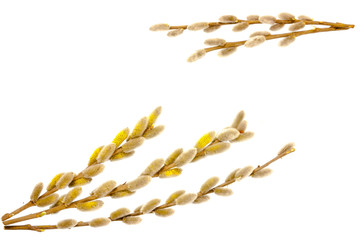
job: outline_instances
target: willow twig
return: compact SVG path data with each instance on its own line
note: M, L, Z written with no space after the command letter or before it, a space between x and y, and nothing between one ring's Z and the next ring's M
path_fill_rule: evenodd
M223 188L230 185L233 183L246 177L253 177L266 169L267 166L281 158L295 151L293 144L287 144L279 153L277 156L264 164L252 170L250 167L246 167L237 171L233 171L222 184L216 185L218 181L218 178L214 177L206 181L202 186L200 191L196 194L187 194L182 191L176 191L182 193L177 195L172 194L165 204L159 205L159 200L155 201L153 200L149 201L147 207L142 206L142 208L136 210L131 213L123 210L124 214L120 215L122 217L116 218L111 213L111 216L107 218L102 218L99 220L103 220L104 224L99 224L98 226L106 225L112 221L122 221L126 223L128 219L140 216L149 213L154 213L162 216L167 216L172 215L173 211L166 212L161 214L161 209L168 209L176 205L184 205L192 202L196 203L198 199L204 198L207 194L215 193L222 196L229 196L232 192L229 188ZM28 225L5 226L4 230L31 230L41 232L50 229L59 229L59 225L39 225L33 226L28 224ZM81 221L65 227L67 228L89 226L98 227L94 223L92 226L92 221L86 222ZM141 218L136 218L135 224L136 223L140 222ZM153 207L151 204L154 202ZM148 211L145 210L146 207Z

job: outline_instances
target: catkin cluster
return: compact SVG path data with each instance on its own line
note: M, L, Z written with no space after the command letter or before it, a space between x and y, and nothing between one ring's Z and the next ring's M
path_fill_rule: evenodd
M181 35L185 30L194 31L198 31L202 30L207 33L213 32L223 26L233 25L232 30L234 32L241 32L247 29L254 24L261 24L268 25L268 31L257 31L250 34L247 40L234 42L228 42L224 39L220 38L211 38L204 41L205 46L206 45L210 47L198 50L187 59L188 62L193 62L205 56L209 52L218 50L218 56L225 57L233 54L241 46L248 48L252 48L261 45L267 40L278 39L280 37L279 46L286 47L295 41L296 37L303 35L314 33L330 31L346 30L355 27L351 24L336 23L321 21L316 21L309 17L304 15L296 17L292 14L284 12L278 14L278 18L274 16L268 15L261 16L257 15L250 15L245 18L247 19L240 19L233 15L227 15L221 16L217 22L199 22L188 25L172 26L163 23L154 25L150 27L150 31L168 31L167 36L172 37ZM273 34L270 32L278 31L284 28L287 24L289 32L278 34ZM299 31L308 25L314 28L307 30ZM326 28L313 27L316 26L328 26Z

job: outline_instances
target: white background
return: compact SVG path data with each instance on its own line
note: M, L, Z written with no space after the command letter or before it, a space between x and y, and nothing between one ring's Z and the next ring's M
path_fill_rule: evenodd
M134 226L117 223L98 229L87 227L68 230L51 230L41 233L22 231L0 231L1 239L24 238L51 239L78 238L96 239L107 237L123 239L184 239L188 238L293 239L360 239L359 221L360 215L360 133L359 93L360 17L356 1L209 1L4 1L0 3L0 85L1 207L0 216L27 202L34 185L42 180L45 186L56 173L67 171L79 172L86 166L89 156L97 146L109 143L118 132L125 127L132 128L138 119L149 114L156 106L163 105L163 112L157 123L167 125L162 135L145 143L131 159L107 164L103 174L93 180L93 185L84 187L83 197L104 181L113 179L120 183L133 179L155 158L165 158L177 147L191 148L200 136L211 130L218 131L231 124L238 110L245 110L249 124L248 129L257 133L251 141L232 145L230 151L186 166L182 175L174 179L154 179L150 185L131 197L117 200L106 199L104 207L98 211L87 214L72 210L28 222L35 224L53 224L66 218L88 221L95 217L108 216L110 212L120 207L134 208L153 198L165 199L175 190L183 189L194 193L208 177L217 176L223 179L234 169L242 166L263 164L274 156L283 145L291 141L296 143L296 152L273 164L274 174L265 179L249 179L232 185L233 196L225 198L214 196L206 204L175 207L176 214L165 219L150 215L144 216L141 224ZM223 14L233 14L243 20L248 14L275 15L283 11L308 15L318 20L356 24L356 29L302 36L288 48L279 48L275 39L253 49L240 48L232 57L220 58L213 52L197 62L191 64L186 62L187 57L196 50L204 47L202 43L206 38L221 37L230 41L245 40L252 31L267 30L267 26L253 26L245 32L233 33L228 26L210 34L199 32L186 32L181 36L170 40L164 32L149 32L149 25L165 22L175 26L201 21L215 21Z

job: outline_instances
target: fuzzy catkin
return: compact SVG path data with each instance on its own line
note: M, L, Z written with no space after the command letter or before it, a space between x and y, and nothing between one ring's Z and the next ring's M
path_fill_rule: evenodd
M184 31L184 29L182 28L178 28L180 29L175 29L171 31L170 30L167 34L168 37L175 37L181 35Z
M169 30L170 26L168 24L164 23L159 23L161 24L156 24L152 25L149 29L151 31L164 31Z
M107 225L112 221L108 218L102 217L101 218L97 218L93 219L89 222L89 226L92 227L102 227Z
M104 164L95 164L93 165L92 165L83 170L81 173L85 178L90 178L98 175L103 172L104 168L105 168Z
M148 117L148 128L149 128L153 127L155 123L160 115L162 111L162 107L160 106L158 106L158 107L154 109Z
M55 175L48 185L46 189L48 191L49 191L56 187L56 183L57 183L64 173L60 173L56 175Z
M227 48L221 49L218 53L217 55L220 57L226 57L236 52L237 51L237 47L229 47Z
M258 171L251 176L254 178L261 178L269 176L272 172L272 169L268 168L263 168L265 169L262 169Z
M251 38L245 42L244 46L248 48L251 48L259 45L266 41L266 40L265 36L261 35L262 36L256 36Z
M143 220L140 217L136 216L128 216L130 217L126 217L121 220L126 224L130 225L134 225L139 223Z
M263 36L267 36L271 35L271 33L267 31L258 31L254 32L249 36L250 38L256 36L261 36L259 35Z
M228 142L220 142L211 145L206 148L205 149L205 154L207 155L211 155L220 153L225 151L229 149L231 144Z
M172 164L183 151L183 149L181 148L177 148L179 149L174 150L167 158L165 161L165 165L169 165Z
M153 138L154 137L158 135L164 130L165 126L163 125L159 125L153 128L149 129L148 129L144 132L143 137L147 139Z
M244 133L248 125L248 122L246 120L242 120L237 127L237 130L242 133Z
M117 134L115 138L114 138L112 142L115 144L116 148L120 146L123 142L125 140L128 138L130 130L128 129L130 128L126 128L124 129Z
M271 25L269 29L269 30L273 31L277 31L281 29L286 25L284 24L278 23L274 23L276 24Z
M87 184L91 182L92 180L92 178L85 178L83 177L72 181L69 185L69 187L82 186Z
M229 196L233 194L233 191L231 189L223 187L218 187L220 188L215 188L214 191L215 194L219 196Z
M281 47L285 47L289 45L294 42L296 38L293 36L289 36L284 38L280 41L279 42L279 46Z
M244 119L245 115L245 113L243 110L239 112L238 113L235 118L231 126L229 127L233 128L237 128L240 122Z
M250 21L260 20L259 19L259 15L249 15L249 17L248 15L246 19Z
M127 208L120 208L114 211L110 214L110 219L112 220L116 220L121 218L130 214L132 212Z
M171 169L170 169L163 171L159 173L159 178L166 178L175 177L179 176L182 172L182 169L180 168L173 168Z
M44 197L39 198L36 202L35 201L36 206L41 207L49 206L49 205L53 204L59 199L59 195L55 193L52 194Z
M178 167L179 167L183 166L187 164L193 160L197 153L197 149L195 148L193 148L181 153L175 160L173 164Z
M141 188L145 186L151 181L152 177L147 175L142 175L140 176L134 180L127 183L127 186L129 191L133 191Z
M172 203L179 197L185 193L185 191L183 190L179 190L175 192L170 195L166 201L167 204Z
M213 32L217 30L222 26L220 25L214 25L212 26L211 26L207 28L206 28L202 30L206 33L210 33Z
M115 143L110 143L101 149L97 157L97 163L102 163L106 161L111 157L114 152L116 148L116 147Z
M205 193L206 193L215 186L219 182L219 178L217 177L212 177L210 178L202 184L201 188L200 189L200 193L204 194Z
M66 172L68 173L63 174L60 178L56 183L56 187L59 189L63 189L65 188L71 183L75 176L75 173L71 172Z
M193 202L193 204L198 204L206 202L210 199L210 196L206 195L204 195L197 197Z
M294 23L289 26L289 31L296 31L301 29L305 27L306 26L305 22L301 21L299 22Z
M290 143L289 143L282 147L278 153L278 156L289 153L290 152L294 151L294 146L296 145L292 142Z
M211 46L218 46L222 45L226 43L226 40L225 40L221 38L211 38L206 40L205 39L204 44Z
M133 195L136 192L134 191L122 190L124 191L118 191L111 194L110 197L114 199L125 197Z
M238 180L240 180L249 176L253 172L254 168L253 166L247 166L245 167L240 169L236 172L234 177Z
M295 16L291 14L286 12L283 12L278 15L279 19L284 20L294 20L295 18Z
M116 186L116 182L113 180L109 180L101 185L97 188L92 191L90 195L94 196L98 198L103 197L110 193Z
M233 142L240 142L245 141L253 137L254 136L254 132L247 131L247 132L242 133L235 139L231 141Z
M167 217L173 215L175 211L173 209L169 208L164 208L166 209L159 209L154 211L155 215L161 217Z
M219 22L226 23L234 23L238 21L236 20L238 20L236 16L232 15L223 15L225 16L221 16L219 19Z
M144 143L145 139L144 137L138 137L136 138L130 139L128 142L124 143L121 147L124 152L126 152L126 153L131 151L140 146Z
M183 194L177 198L176 199L175 201L176 205L185 205L191 203L197 198L197 194L193 193L186 193L184 194Z
M113 155L110 159L110 161L116 161L127 158L133 155L134 155L135 151L131 150L133 151L125 152L120 152L116 154Z
M210 131L212 132L209 132L203 135L196 143L194 147L199 151L201 150L214 140L216 135L215 131Z
M143 175L147 175L152 176L156 173L164 166L164 162L166 162L162 159L160 158L158 159L157 159L151 162L151 164L140 174Z
M191 31L196 31L205 29L209 27L209 23L207 22L196 22L198 23L194 23L187 26L187 29Z
M147 129L148 125L148 119L147 117L143 117L138 121L129 137L131 139L139 137L141 137L146 129Z
M313 21L313 19L309 17L304 15L302 15L298 16L299 21L300 20L307 21Z
M36 184L30 196L30 200L35 203L38 199L42 190L43 190L43 183L41 182L37 184Z
M247 22L242 22L235 24L233 28L232 27L232 31L237 32L243 31L244 30L248 28L249 27L249 23Z
M159 199L152 199L142 206L141 211L143 213L149 213L151 212L160 204L161 200Z
M225 141L230 141L236 138L240 135L240 133L237 129L233 128L225 128L227 129L223 129L220 133L217 134L217 139L222 142Z
M274 24L276 20L276 18L274 16L266 15L267 16L263 16L259 17L259 21L262 23L269 24Z
M68 229L72 228L78 224L77 220L73 219L66 219L59 221L56 225L58 229Z
M81 211L93 211L98 209L102 207L104 203L100 200L93 200L95 201L81 202L80 202L76 204L76 208Z
M200 49L201 50L197 50L195 53L188 57L187 61L189 62L193 62L198 60L206 55L206 50L204 49Z
M240 170L240 168L238 168L234 170L226 177L225 182L235 179L235 176L236 172Z
M82 188L80 187L76 187L72 189L64 196L63 203L66 205L68 205L74 201L72 200L75 200L82 192Z

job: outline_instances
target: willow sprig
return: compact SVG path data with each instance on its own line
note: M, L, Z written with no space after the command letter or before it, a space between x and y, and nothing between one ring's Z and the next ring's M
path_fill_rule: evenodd
M54 204L46 210L45 210L9 220L3 221L4 226L36 218L42 217L46 215L56 213L65 209L76 208L81 211L90 211L98 209L103 206L103 202L99 199L104 197L119 198L132 195L138 190L148 185L152 178L158 177L161 178L167 178L179 176L182 172L182 167L191 162L197 161L207 156L220 153L227 150L230 146L232 142L238 142L246 140L253 136L253 132L246 131L247 125L247 121L243 119L245 115L244 111L240 111L236 116L232 124L218 133L212 131L205 134L197 141L194 147L185 151L181 148L176 149L165 161L161 157L151 162L139 176L135 179L117 186L114 180L107 181L93 191L89 196L73 202L81 193L81 188L75 188L61 198L52 199L50 195L44 198L40 198L38 201L42 202L41 206L48 206ZM146 124L139 124L141 121L136 125L135 129L140 129L137 126ZM53 184L58 185L60 180ZM36 185L33 192L37 189Z
M161 201L160 199L153 199L138 207L132 212L127 208L120 208L112 212L109 217L104 217L96 218L86 222L80 221L73 219L67 219L60 221L55 225L29 225L5 226L5 230L31 230L41 232L50 229L68 229L76 227L82 227L86 226L95 227L100 227L108 225L111 222L118 222L120 221L126 224L136 224L141 222L142 220L140 216L147 214L155 214L156 216L165 217L172 215L174 211L173 207L177 205L181 206L192 203L197 204L202 203L210 199L209 194L213 193L220 196L230 196L233 192L228 186L247 177L258 178L262 178L271 174L272 170L267 168L270 164L287 155L295 151L294 145L293 143L289 143L282 148L274 158L262 165L255 168L248 166L233 170L227 177L223 183L218 184L220 178L216 177L210 178L202 184L198 193L187 193L183 190L179 190L171 194L165 202L164 204L160 205Z
M296 17L292 14L283 12L278 15L278 18L270 15L263 16L253 15L248 16L246 19L239 19L235 16L231 15L225 15L220 17L218 22L199 22L188 25L171 26L164 23L154 25L150 27L150 31L168 31L168 36L173 37L181 35L185 30L194 31L202 30L207 33L212 32L224 26L233 25L232 31L236 32L240 32L246 29L251 25L256 24L270 24L269 31L276 31L282 29L285 25L289 25L289 33L273 34L267 31L258 31L251 34L247 40L232 42L228 42L221 38L214 38L205 40L205 44L211 46L206 48L198 50L187 59L188 62L193 62L205 56L209 52L219 50L218 56L223 57L233 54L240 46L244 46L250 48L258 46L268 40L277 39L283 39L279 42L279 46L284 47L289 45L294 42L297 37L308 34L333 31L346 30L354 28L354 24L347 24L336 22L317 21L307 16L303 15ZM307 26L313 26L313 28L308 30L298 31ZM315 27L317 26L324 26L322 27Z
M100 174L105 168L104 162L109 160L113 162L122 159L132 156L135 152L136 148L142 145L145 140L156 136L162 132L164 128L164 125L155 126L155 122L161 113L161 107L157 107L148 117L141 118L137 123L131 133L128 127L119 132L111 143L107 145L98 147L91 156L87 166L84 170L77 174L70 172L57 174L50 182L46 188L46 192L40 195L43 189L43 183L36 184L30 196L30 201L19 208L2 216L2 220L5 226L9 221L8 219L18 214L26 209L34 206L43 207L51 205L55 203L59 200L59 196L56 192L67 187L78 187L70 191L68 196L71 192L71 196L80 195L81 191L80 186L90 183L94 177ZM65 201L69 202L70 198L65 199Z

